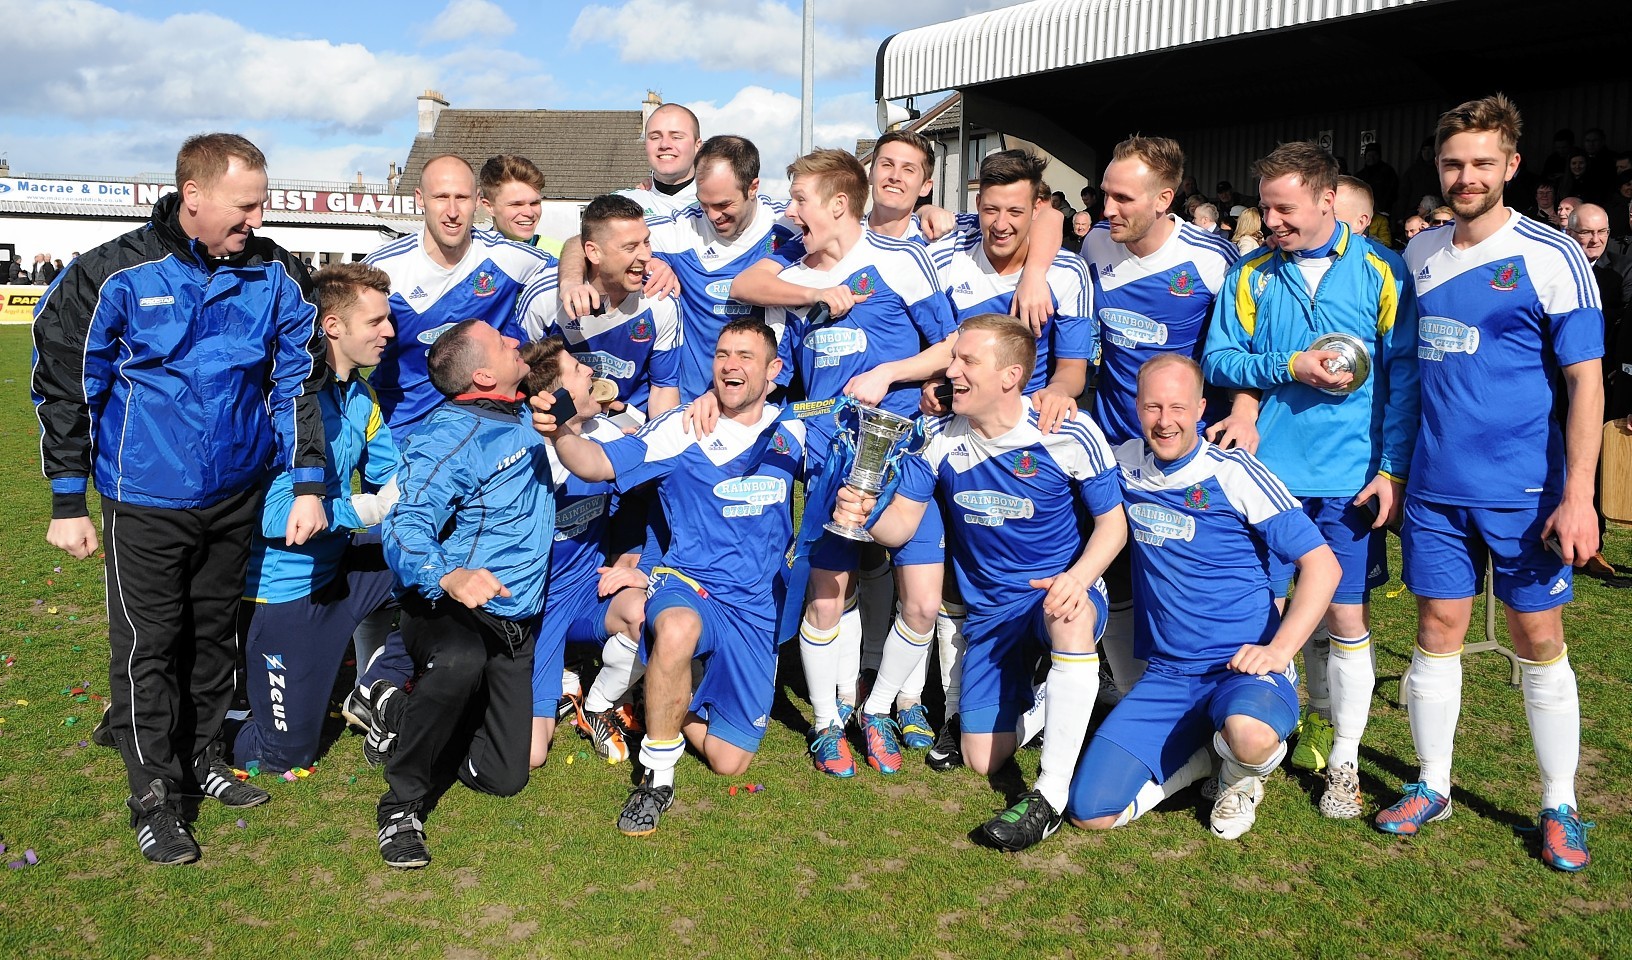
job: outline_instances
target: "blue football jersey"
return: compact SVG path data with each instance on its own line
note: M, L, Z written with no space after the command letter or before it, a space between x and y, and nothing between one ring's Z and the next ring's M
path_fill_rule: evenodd
M591 482L580 479L562 466L552 445L548 451L555 504L555 526L550 555L550 580L545 606L546 611L550 608L552 598L569 595L587 580L598 577L599 568L606 565L605 549L608 524L614 504L614 485L609 481ZM584 435L601 443L623 438L623 430L603 417L596 417Z
M1146 257L1136 257L1122 244L1112 241L1108 222L1097 223L1084 238L1081 254L1091 277L1094 312L1100 339L1100 368L1096 385L1095 418L1113 445L1142 436L1135 400L1137 371L1144 362L1159 353L1180 353L1198 360L1212 303L1221 289L1225 273L1239 256L1236 246L1221 237L1174 218L1176 227L1161 248ZM1221 418L1229 411L1221 407L1215 414Z
M816 326L803 316L807 311L767 307L767 317L783 314L797 374L796 394L805 400L820 401L840 397L849 380L886 362L910 358L952 335L956 328L950 302L938 285L936 273L923 246L915 241L890 239L864 230L855 246L840 262L825 270L815 270L799 262L783 270L780 278L801 286L817 288L845 285L855 294L868 296L844 316ZM902 382L889 389L880 407L904 417L914 417L919 405L919 384ZM835 428L830 417L814 417L808 420L812 448L824 453Z
M485 321L507 336L525 340L525 333L515 321L515 306L523 287L539 272L556 264L555 258L545 251L507 240L493 230L475 229L469 250L459 264L448 270L433 262L425 251L423 229L384 246L363 260L389 274L391 283L389 302L394 333L369 379L394 437L399 441L444 399L429 380L426 359L430 346L450 327L470 318Z
M1562 496L1565 441L1554 414L1554 387L1560 366L1603 357L1603 319L1598 290L1579 245L1570 237L1510 209L1508 222L1494 234L1466 251L1453 246L1453 226L1423 231L1408 246L1404 257L1418 295L1418 351L1422 420L1408 480L1408 494L1436 502L1466 506L1519 507Z
M673 216L648 218L652 249L672 267L681 285L682 311L686 327L681 350L679 383L682 402L688 402L711 388L714 351L719 334L728 323L743 317L765 318L764 309L730 299L731 282L736 276L759 260L775 253L799 232L781 219L786 205L758 195L752 223L731 241L721 240L703 209L693 206L677 211ZM790 355L783 349L784 370L777 381L785 385L791 377ZM772 324L780 339L783 331Z
M805 426L796 420L779 421L783 410L767 404L759 422L748 426L722 416L713 434L702 437L686 432L682 424L684 405L649 422L639 433L607 441L603 446L616 472L616 489L621 493L655 479L671 536L661 565L678 570L721 602L768 625L776 615L773 588L793 535L791 506L794 482L802 477Z
M574 357L594 371L595 376L617 384L618 399L645 412L651 387L678 387L680 350L684 336L679 301L673 298L651 299L638 290L616 303L604 303L602 314L571 318L560 304L558 267L553 265L530 280L517 303L518 321L530 341L561 335Z
M1093 290L1082 260L1068 251L1059 252L1046 275L1056 309L1038 340L1036 366L1024 392L1029 394L1045 387L1058 359L1097 360L1099 339L1093 315ZM959 230L932 244L930 249L942 285L949 289L957 321L985 313L1008 314L1022 273L999 274L984 253L978 221L959 220Z
M979 435L963 416L938 417L926 422L926 443L920 455L903 457L898 495L925 504L938 495L945 509L947 546L969 613L983 617L1041 596L1028 580L1056 575L1080 558L1093 518L1121 504L1121 493L1110 447L1093 421L1079 411L1056 432L1044 435L1037 428L1038 414L1027 399L1022 421L1006 434L989 440Z
M1282 483L1246 450L1222 450L1202 439L1187 457L1165 464L1149 453L1142 439L1133 439L1116 447L1131 535L1136 657L1166 661L1187 672L1206 672L1231 659L1242 645L1269 642L1279 624L1267 568L1269 556L1289 564L1324 543L1317 529Z

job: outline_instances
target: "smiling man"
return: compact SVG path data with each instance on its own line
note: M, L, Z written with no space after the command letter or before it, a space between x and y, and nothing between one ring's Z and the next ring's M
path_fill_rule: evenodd
M617 192L641 205L645 216L669 216L696 202L696 161L701 141L699 120L693 112L680 104L666 103L652 112L644 127L644 144L651 171L650 185Z
M385 271L392 279L392 322L397 332L370 378L393 435L400 441L443 400L431 381L426 364L428 350L443 333L465 319L479 319L504 334L521 340L525 335L514 317L517 298L529 280L556 262L551 254L507 239L496 231L472 228L478 199L476 177L467 160L447 153L427 160L414 195L425 212L422 230L392 242L369 255L364 261Z
M41 461L53 495L47 542L81 560L97 552L97 531L87 512L86 491L91 477L102 496L110 655L109 727L126 766L132 822L143 856L161 865L191 862L201 855L178 806L180 793L206 794L230 806L253 806L269 799L264 791L236 781L222 758L222 728L233 687L237 610L266 474L274 466L290 472L292 500L282 538L293 547L324 528L324 426L317 397L327 382L320 329L303 265L257 233L267 195L266 159L259 149L241 136L217 133L190 138L176 156L177 191L156 203L150 224L79 256L43 295L35 311L33 393L41 430Z
M1253 826L1266 779L1286 754L1285 739L1298 718L1297 673L1291 661L1327 608L1339 575L1337 559L1283 485L1245 450L1222 450L1197 436L1204 408L1201 369L1187 355L1161 354L1144 363L1138 374L1137 401L1143 436L1118 445L1116 453L1132 535L1139 643L1149 658L1148 668L1097 731L1071 784L1070 817L1075 825L1094 830L1121 826L1205 775L1211 769L1210 743L1222 761L1210 824L1216 838L1237 839ZM1275 605L1265 555L1299 569L1301 581L1283 620Z
M254 539L239 619L251 716L236 735L233 756L237 767L256 760L270 774L307 766L315 762L330 696L344 653L359 623L389 602L396 582L382 558L377 529L361 535L353 532L376 527L397 500L398 450L383 422L377 401L361 371L376 364L394 332L390 322L388 276L361 262L329 266L312 277L332 377L318 396L325 427L328 463L324 476L327 527L301 546L284 545L282 534L294 499L292 473L280 470L267 485L259 532ZM353 473L360 474L365 492L353 493ZM400 669L389 676L400 687L408 678Z
M1210 383L1261 392L1258 456L1300 502L1342 565L1343 575L1332 604L1305 653L1310 707L1301 724L1293 765L1328 773L1319 810L1333 819L1361 816L1357 750L1367 723L1375 679L1371 650L1369 594L1388 580L1384 527L1398 518L1418 429L1417 308L1402 262L1392 252L1338 218L1338 163L1315 143L1297 142L1282 145L1255 164L1265 226L1278 245L1237 262L1225 279L1226 295L1216 301L1202 365ZM1339 333L1362 343L1371 371L1356 384L1352 374L1329 368L1336 351L1309 349L1318 336ZM1277 596L1286 597L1294 575L1291 563L1278 559L1270 570Z
M766 400L779 369L776 335L758 319L740 318L727 324L717 340L713 363L714 393L721 415L715 430L705 436L686 432L684 406L648 423L640 433L602 443L582 435L590 416L583 412L551 434L560 463L588 483L611 481L620 494L653 480L672 533L659 565L652 572L645 611L647 630L641 653L646 663L646 734L639 753L644 775L628 798L617 824L626 836L649 836L673 802L675 770L687 740L715 774L734 777L746 772L767 729L775 689L777 581L792 534L792 487L803 475L805 427ZM709 667L693 693L692 660L705 657Z
M1603 320L1599 297L1580 247L1572 239L1503 205L1503 187L1519 169L1520 114L1507 98L1497 95L1461 104L1441 116L1435 136L1441 187L1454 215L1454 227L1420 233L1404 256L1420 302L1417 351L1421 364L1422 421L1408 487L1402 541L1405 583L1418 598L1419 626L1409 688L1410 723L1421 770L1400 801L1376 816L1378 829L1406 836L1450 815L1451 760L1462 686L1461 650L1488 559L1494 564L1494 595L1504 606L1514 649L1520 659L1526 713L1541 775L1540 841L1542 862L1560 870L1580 871L1590 862L1574 789L1580 742L1580 705L1563 633L1562 607L1572 599L1572 567L1585 564L1599 548L1592 498L1602 425ZM1560 424L1554 400L1559 381L1568 392L1568 414Z
M542 209L543 174L532 161L518 155L504 154L491 158L483 164L479 177L479 203L492 219L493 229L509 240L536 247L539 241L536 233Z
M1024 393L1038 355L1037 341L1026 324L1002 314L982 314L962 321L946 375L953 387L952 414L930 422L922 455L902 459L900 490L869 529L878 543L897 547L908 542L936 500L946 508L948 550L967 611L960 706L962 759L978 774L989 775L1008 764L1016 751L1018 718L1033 705L1032 681L1040 654L1049 656L1043 748L1035 787L979 829L986 842L1005 851L1025 850L1058 831L1100 682L1095 642L1105 623L1106 603L1101 574L1126 541L1127 529L1112 454L1099 430L1086 415L1076 411L1054 432L1042 431L1042 415ZM833 515L840 524L863 525L875 506L874 499L844 486Z

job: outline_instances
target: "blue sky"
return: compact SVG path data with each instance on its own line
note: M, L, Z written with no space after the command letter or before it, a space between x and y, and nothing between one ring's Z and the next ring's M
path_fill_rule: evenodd
M276 179L351 180L359 169L371 183L383 179L388 161L405 159L416 129L416 96L425 88L439 89L455 108L636 109L649 88L698 111L705 134L741 133L760 143L769 175L798 150L801 0L400 0L394 3L340 0L206 6L196 0L140 0L114 4L85 0L0 0L0 22L8 25L6 96L0 100L0 149L15 174L133 175L170 169L181 139L213 128L242 132L263 148ZM1008 0L817 0L816 144L851 147L857 137L875 136L872 91L876 51L891 33L1017 2Z

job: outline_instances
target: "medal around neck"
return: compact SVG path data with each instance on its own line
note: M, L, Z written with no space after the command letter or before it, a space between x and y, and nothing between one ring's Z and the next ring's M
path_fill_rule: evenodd
M853 441L855 453L846 481L847 485L868 496L876 496L883 490L889 468L896 457L896 452L901 440L909 435L913 428L913 421L875 407L855 405L857 424ZM858 542L872 542L873 538L863 527L843 525L831 520L823 526L828 531ZM846 428L835 410L835 419L841 431Z
M1372 364L1370 353L1365 344L1358 338L1344 333L1327 333L1316 339L1308 349L1312 351L1333 351L1339 356L1325 360L1325 369L1332 374L1347 372L1352 374L1351 380L1343 386L1316 388L1332 396L1346 396L1356 391L1368 378Z

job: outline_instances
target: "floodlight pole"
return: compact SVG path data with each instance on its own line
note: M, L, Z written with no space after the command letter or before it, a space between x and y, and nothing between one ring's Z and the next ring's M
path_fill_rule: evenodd
M814 44L815 0L803 0L801 124L800 156L807 154L813 149Z

